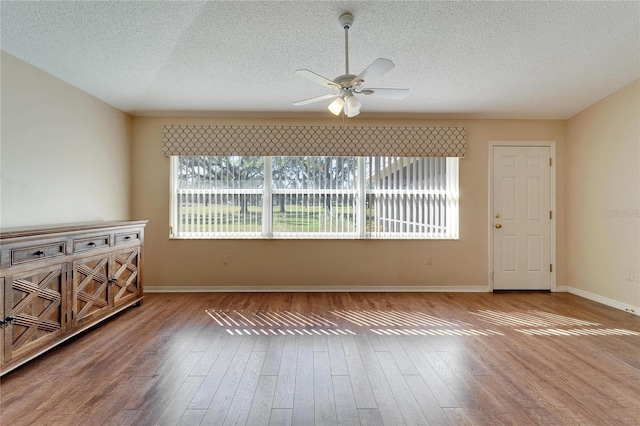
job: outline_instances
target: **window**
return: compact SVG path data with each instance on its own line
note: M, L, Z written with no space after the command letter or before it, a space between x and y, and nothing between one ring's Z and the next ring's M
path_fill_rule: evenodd
M173 156L171 160L171 236L175 238L354 238L401 239L458 238L458 159L438 157L295 157L291 156L269 157L225 156Z

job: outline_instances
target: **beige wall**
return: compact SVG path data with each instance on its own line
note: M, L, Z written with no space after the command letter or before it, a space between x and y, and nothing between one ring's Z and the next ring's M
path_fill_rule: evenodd
M640 306L640 171L640 80L633 82L567 121L367 119L359 118L350 122L363 125L465 126L468 133L468 156L460 164L461 212L459 241L445 241L183 240L168 240L169 161L161 151L161 129L164 124L208 123L336 125L334 120L249 118L241 119L131 117L79 90L3 52L1 62L0 226L5 227L110 219L149 219L146 252L146 286L159 287L225 286L402 286L466 288L487 286L487 223L488 141L546 140L557 141L557 284L635 307ZM634 271L636 283L625 280L628 271ZM229 265L222 265L222 255L229 255ZM426 255L433 257L430 267L424 261Z
M127 219L129 215L130 171L130 140L131 120L128 115L36 68L2 51L1 62L1 163L0 227L13 227L98 220Z
M133 122L132 213L134 219L150 219L146 234L145 285L153 287L232 286L308 286L319 287L342 286L386 286L481 287L486 289L488 273L488 141L540 140L557 142L558 236L557 283L560 287L564 282L565 213L563 201L566 196L563 169L565 160L564 149L565 121L477 120L418 120L358 119L351 122L360 125L377 125L464 126L467 130L468 144L467 157L460 162L461 215L459 240L404 241L246 240L169 240L169 159L162 154L162 125L167 124L260 124L335 125L335 121L270 119L213 119L136 117ZM229 255L229 265L222 265L222 255ZM426 255L432 256L432 266L425 265Z
M635 283L626 280L627 271L633 271L637 276L640 272L640 79L632 83L573 117L567 123L567 270L567 284L576 289L611 299L626 305L640 307L640 277Z
M557 285L565 285L566 226L565 221L565 121L368 119L359 118L350 122L358 125L445 126L465 126L468 134L468 154L460 166L461 209L459 241L408 241L242 240L168 240L169 184L169 160L161 154L161 129L163 124L212 123L335 125L335 120L246 118L242 119L130 117L81 91L3 52L2 57L1 223L3 227L111 219L150 219L146 234L145 281L151 287L234 286L318 287L343 286L407 286L467 289L486 288L488 271L488 227L487 223L488 141L541 140L557 142ZM229 255L229 265L222 265L222 255ZM425 265L426 255L432 256L432 266Z

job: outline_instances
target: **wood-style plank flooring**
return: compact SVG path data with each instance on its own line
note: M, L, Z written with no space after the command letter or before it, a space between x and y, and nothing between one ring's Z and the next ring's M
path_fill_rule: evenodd
M567 293L266 293L148 294L142 306L130 309L1 378L1 425L175 425L356 425L543 424L632 425L640 423L640 318Z

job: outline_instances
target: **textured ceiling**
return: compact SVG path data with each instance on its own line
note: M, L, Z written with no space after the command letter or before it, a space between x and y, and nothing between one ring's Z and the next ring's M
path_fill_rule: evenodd
M370 85L411 89L405 101L364 98L362 113L419 114L458 117L566 119L640 76L640 2L403 2L399 1L333 2L308 1L246 2L227 1L211 2L62 2L1 1L1 48L5 51L121 109L134 114L183 113L325 113L329 101L294 108L294 101L328 93L326 88L294 76L295 69L306 68L331 79L344 73L344 34L337 17L349 10L356 18L349 33L350 71L357 74L378 57L391 59L397 67Z

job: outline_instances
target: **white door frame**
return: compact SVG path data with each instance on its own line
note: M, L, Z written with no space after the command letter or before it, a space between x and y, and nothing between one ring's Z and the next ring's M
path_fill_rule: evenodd
M556 292L556 273L557 269L556 254L556 220L557 216L556 201L556 141L490 141L488 153L489 157L489 165L488 210L488 245L489 249L488 264L488 284L489 292L493 292L494 288L493 271L493 233L494 219L492 214L493 204L493 155L494 147L550 147L550 156L552 163L550 167L550 205L552 213L550 235L550 251L552 268L551 275L551 292Z

